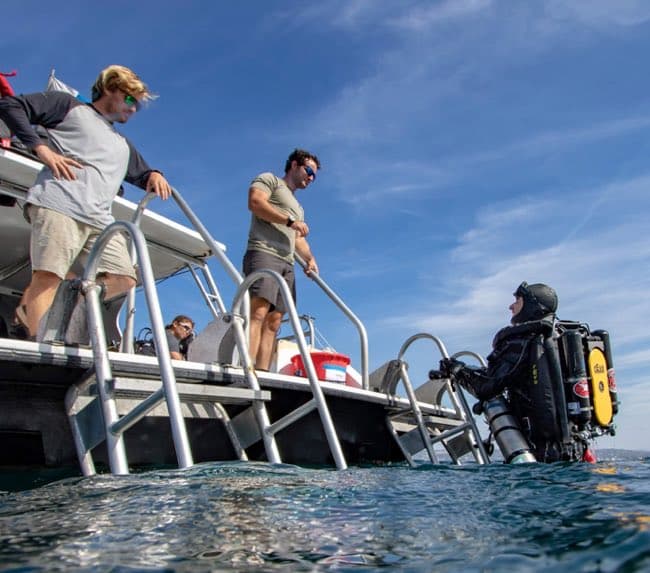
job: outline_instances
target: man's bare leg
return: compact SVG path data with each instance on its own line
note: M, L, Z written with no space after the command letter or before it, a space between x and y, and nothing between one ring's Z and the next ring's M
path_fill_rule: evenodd
M27 318L27 326L30 336L36 336L41 319L50 308L62 279L55 274L47 271L34 271L32 275L32 279L23 296L22 303L24 305Z
M104 283L105 289L104 300L110 300L129 291L129 290L137 285L136 281L132 278L128 276L108 273L104 273L97 281Z
M256 364L256 368L263 370L269 370L275 346L277 334L281 326L282 313L275 311L270 311L267 315L262 326L259 348L257 352Z
M255 362L256 367L261 367L257 362L257 357L260 346L263 325L270 309L270 304L266 299L259 297L251 297L251 321L249 331L249 351L251 359Z

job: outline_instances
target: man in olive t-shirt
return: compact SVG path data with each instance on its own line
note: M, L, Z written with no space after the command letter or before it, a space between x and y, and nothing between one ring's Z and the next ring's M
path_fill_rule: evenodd
M248 195L248 207L252 214L246 253L242 264L245 276L263 268L275 270L286 280L295 301L294 252L298 253L306 262L306 274L318 273L318 267L306 239L310 229L304 219L304 211L295 197L296 189L306 189L315 179L321 164L315 155L300 149L295 149L286 161L284 177L280 178L270 173L262 173L251 182ZM276 336L286 309L276 279L265 276L254 283L250 289L251 302L250 353L257 370L268 370L271 362Z

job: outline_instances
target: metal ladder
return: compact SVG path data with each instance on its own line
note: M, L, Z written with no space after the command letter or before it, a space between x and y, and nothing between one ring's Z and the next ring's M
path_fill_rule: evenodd
M91 451L101 440L106 442L110 469L113 474L127 474L129 470L123 433L164 402L169 418L178 464L181 469L194 465L180 400L210 402L216 407L230 431L229 420L219 403L235 400L247 400L258 413L257 420L263 434L269 425L263 401L270 398L269 393L262 393L259 388L237 389L199 385L177 384L166 339L154 277L144 235L133 223L118 221L109 225L99 237L91 252L82 280L82 292L86 299L88 327L94 362L94 373L78 386L71 387L66 398L68 413L82 471L88 476L95 472ZM114 378L108 352L101 310L100 295L101 287L94 281L101 253L112 236L125 231L130 237L139 261L141 275L156 347L161 384L145 384L143 380L131 377ZM102 433L95 426L82 423L93 417L88 414L93 411L79 405L78 400L90 387L96 396L95 409L98 401L103 423ZM132 409L122 415L118 412L117 399L125 395L141 398ZM273 438L265 442L270 461L280 462ZM242 449L234 432L229 431L236 451L242 456Z
M300 419L314 410L318 411L328 444L337 469L346 469L347 465L333 421L324 394L317 376L316 371L289 288L283 278L276 272L269 269L262 269L247 276L239 287L233 301L232 323L238 348L243 362L244 373L251 387L259 387L257 375L248 352L241 311L245 295L252 284L266 275L274 279L278 284L304 365L312 394L312 399L270 425L262 433L263 438L271 437Z
M206 418L220 420L224 427L228 438L239 460L247 461L246 447L225 408L224 404L248 405L259 400L265 401L270 400L270 392L264 391L257 392L246 388L207 385L195 382L176 382L176 388L181 405L183 419L194 418ZM71 426L82 473L87 476L96 474L92 450L106 440L106 428L104 427L99 394L99 382L93 372L86 379L70 388L66 396L66 410ZM113 433L122 433L130 428L146 415L153 415L163 418L169 416L169 411L160 392L160 382L147 378L140 378L131 375L114 377L108 385L110 395L114 401L119 419L110 429ZM133 416L132 412L139 412L140 416Z
M263 400L255 399L252 403L251 410L257 423L257 432L251 432L251 422L231 426L242 434L259 435L263 441L267 459L273 463L281 463L281 457L275 439L277 433L317 408L336 468L344 470L347 466L333 422L305 341L291 294L281 276L269 270L264 270L244 279L226 255L223 246L217 243L177 190L172 189L172 196L193 226L198 232L238 287L231 313L227 312L221 296L206 264L198 267L207 283L207 288L203 286L196 271L196 261L188 261L187 265L214 317L229 324L233 330L246 381L253 392L262 393L248 350L246 329L249 312L248 287L267 272L278 282L288 310L288 316L296 335L307 373L313 398L296 410L271 424ZM134 327L135 297L133 289L127 298L127 322L123 339L122 351L133 352L132 344ZM149 193L138 205L132 226L138 225L147 204L155 195ZM177 450L184 451L183 429L178 429L174 422L174 441L178 441ZM162 342L156 333L157 329L152 318L155 345L159 347ZM137 247L135 240L133 246L140 259L142 247ZM365 345L364 362L367 371L367 340ZM143 284L147 297L147 286L143 277ZM244 443L252 443L250 436ZM161 336L167 346L161 329ZM166 360L161 356L161 364ZM179 458L179 466L184 466ZM94 275L85 273L89 277Z
M250 388L260 391L259 380L249 355L246 329L249 315L249 301L248 290L252 284L266 274L277 281L287 309L287 315L294 331L309 381L313 398L305 404L277 421L270 423L263 403L253 408L268 460L276 464L281 461L275 438L276 434L312 411L317 409L336 468L345 469L347 465L333 421L305 340L293 299L284 279L278 274L269 270L262 270L252 274L244 279L228 258L223 249L212 237L206 228L177 191L173 189L172 194L181 209L238 286L230 312L226 311L215 284L206 266L202 270L210 291L202 287L195 272L192 273L215 317L229 324L233 329L235 340L244 374ZM306 263L296 256L299 263L304 267ZM314 280L318 282L320 278L314 275ZM367 349L365 362L367 370ZM217 309L212 303L217 302Z
M394 396L399 384L403 384L409 404L409 408L397 407L387 414L386 422L389 430L410 466L416 465L414 455L425 450L431 463L439 463L433 446L438 443L443 445L455 464L460 465L462 456L470 452L478 464L489 464L489 457L482 441L475 421L462 391L457 389L450 379L431 379L414 390L408 374L408 365L403 358L410 345L417 340L426 339L434 341L444 359L449 356L443 343L438 337L425 333L421 333L412 336L402 345L397 358L384 366L376 377L380 379L375 389L385 392L390 396ZM453 407L454 415L450 417L439 407L444 395L449 397Z

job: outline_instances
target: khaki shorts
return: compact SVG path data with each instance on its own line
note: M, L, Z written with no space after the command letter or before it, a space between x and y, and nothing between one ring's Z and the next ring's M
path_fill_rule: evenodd
M78 221L56 211L34 205L29 205L28 212L32 227L30 251L32 271L46 271L55 274L63 280L70 270L81 277L91 249L102 230ZM98 267L98 274L107 273L127 276L137 280L136 272L132 263L126 239L122 234L113 235L103 252Z

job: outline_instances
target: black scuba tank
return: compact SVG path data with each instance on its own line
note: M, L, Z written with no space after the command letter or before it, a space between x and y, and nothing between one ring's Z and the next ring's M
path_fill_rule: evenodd
M517 420L510 410L508 406L507 402L503 396L498 396L482 403L483 411L488 424L506 463L510 464L527 463L531 463L537 461L521 431Z
M569 418L577 424L583 426L591 421L591 408L590 393L583 347L582 334L577 330L568 330L560 336L563 339L567 370L567 376L565 380L565 394Z

